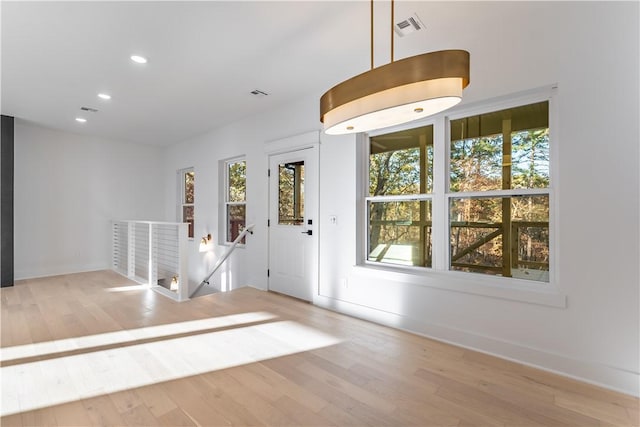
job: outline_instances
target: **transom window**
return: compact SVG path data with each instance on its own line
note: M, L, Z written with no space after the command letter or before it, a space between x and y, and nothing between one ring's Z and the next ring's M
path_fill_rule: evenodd
M549 100L449 120L441 116L434 124L369 137L368 174L366 263L433 268L549 282L550 262L550 153ZM434 238L434 233L447 238ZM442 135L438 141L433 135Z

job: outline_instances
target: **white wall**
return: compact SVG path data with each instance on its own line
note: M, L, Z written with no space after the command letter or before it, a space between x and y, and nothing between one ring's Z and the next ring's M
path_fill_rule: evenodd
M111 244L110 221L116 219L158 220L163 218L162 189L159 184L162 174L162 150L158 148L105 140L38 127L16 118L15 125L15 279L19 279L109 268L111 264Z
M228 246L217 244L224 240L220 235L222 229L219 214L225 196L219 182L220 173L219 166L221 160L245 156L247 163L247 224L256 223L255 234L248 236L246 247L239 246L211 282L217 288L232 289L249 284L266 290L267 270L267 221L268 215L267 158L264 152L264 143L286 136L296 135L317 127L318 113L315 96L292 104L282 109L257 117L251 117L215 130L194 139L170 146L166 152L165 183L165 221L177 221L177 184L176 171L194 166L195 174L195 219L194 228L195 238L190 244L190 281L199 284ZM213 253L198 253L199 238L212 233L215 244ZM286 116L287 126L281 124Z
M355 140L326 140L322 147L322 221L330 214L339 214L339 229L323 228L320 259L321 282L319 303L343 311L552 370L634 394L640 394L639 375L639 214L638 3L479 3L472 4L452 2L444 6L432 3L433 13L445 20L455 17L458 31L447 34L449 46L471 50L471 83L465 94L466 104L557 83L559 110L559 176L554 185L559 204L556 229L559 235L557 254L560 291L567 296L567 308L558 308L450 291L441 289L459 284L451 274L432 274L422 280L407 275L371 273L351 266L354 261L356 172L352 166L355 162ZM522 20L501 19L502 13L520 7ZM340 287L340 278L348 278L348 287Z
M557 141L559 145L559 176L554 185L557 199L558 273L560 291L567 296L567 306L561 308L447 290L457 282L447 273L429 274L422 280L399 274L372 274L356 266L357 204L356 137L322 137L320 152L320 289L314 303L555 371L629 393L639 394L639 238L638 17L638 3L480 2L429 2L430 10L444 22L455 22L456 31L433 35L440 48L464 48L471 52L471 84L465 92L465 105L557 83L559 114ZM266 288L267 250L267 192L265 142L318 129L318 93L264 115L240 121L167 149L165 220L175 220L176 169L194 166L196 171L196 237L219 230L219 160L246 154L248 171L247 220L258 225L246 248L236 252L226 272L232 287L248 285ZM192 247L192 280L199 281L212 260L196 252L197 240ZM337 226L328 225L329 214L338 216ZM515 13L523 19L515 20L502 17ZM349 287L339 285L345 277ZM216 246L216 256L225 248ZM213 281L220 287L219 274ZM404 52L405 56L423 52Z

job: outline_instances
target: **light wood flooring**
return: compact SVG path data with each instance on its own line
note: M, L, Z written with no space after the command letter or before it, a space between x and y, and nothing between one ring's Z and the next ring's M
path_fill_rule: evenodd
M639 425L639 399L535 369L328 311L281 295L245 288L177 303L150 290L136 289L135 284L112 272L104 271L22 281L1 291L2 426L156 426L263 426L633 426Z

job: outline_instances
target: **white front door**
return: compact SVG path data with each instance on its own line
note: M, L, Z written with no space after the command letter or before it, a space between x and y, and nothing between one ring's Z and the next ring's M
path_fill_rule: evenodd
M312 300L314 293L317 289L318 232L318 157L316 148L308 148L270 156L269 211L269 290L285 294L308 301Z

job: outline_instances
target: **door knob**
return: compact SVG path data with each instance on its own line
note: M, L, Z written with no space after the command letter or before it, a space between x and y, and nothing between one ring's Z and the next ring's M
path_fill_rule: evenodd
M309 230L301 232L303 234L312 235L312 230Z

